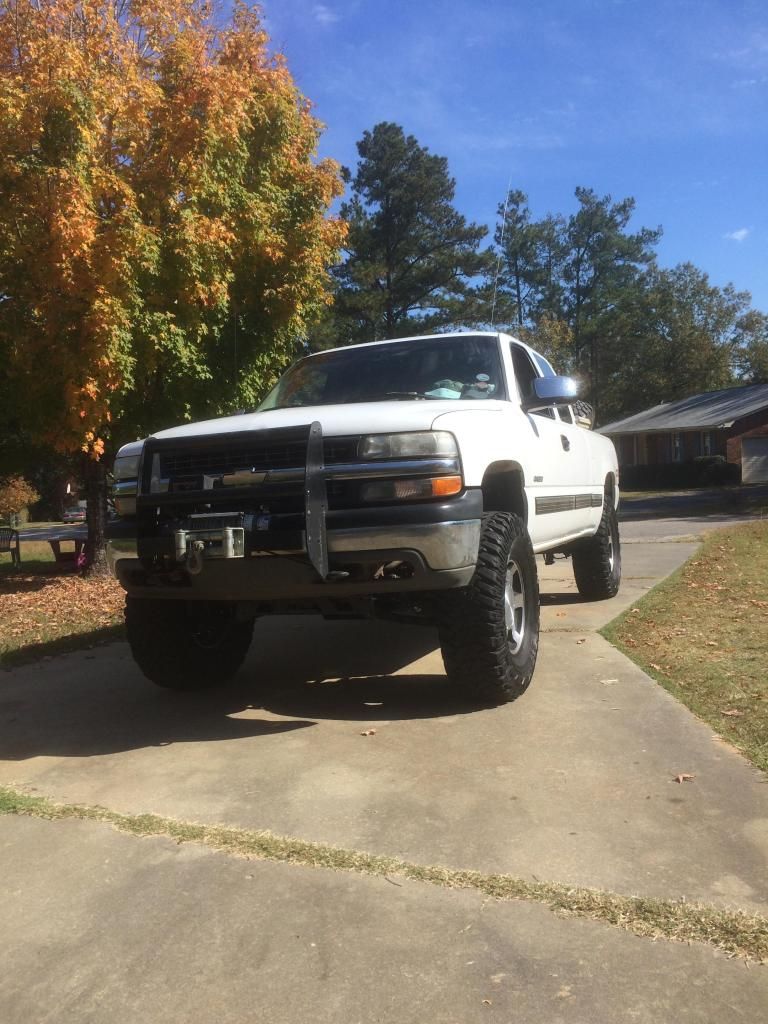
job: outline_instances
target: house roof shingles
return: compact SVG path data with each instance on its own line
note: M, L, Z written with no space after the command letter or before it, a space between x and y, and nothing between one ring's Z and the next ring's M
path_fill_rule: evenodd
M664 403L624 419L615 421L599 428L600 433L612 435L673 431L714 429L729 425L734 421L768 408L768 384L757 384L730 388L696 395L670 403Z

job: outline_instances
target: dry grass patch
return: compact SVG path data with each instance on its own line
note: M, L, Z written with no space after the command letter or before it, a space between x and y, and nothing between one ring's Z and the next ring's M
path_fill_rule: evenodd
M710 534L697 554L684 567L602 631L605 636L764 771L768 771L768 522L763 521Z
M52 564L26 566L22 563L21 570L0 574L0 665L6 668L43 657L117 638L122 630L124 593L114 579L107 577L83 578L70 570L60 571Z
M618 927L646 938L710 944L730 955L761 962L768 962L768 919L762 916L674 899L631 896L551 882L533 881L504 875L418 864L394 858L258 831L180 821L151 814L125 815L102 807L56 804L43 797L0 786L0 814L25 815L50 820L76 819L106 823L121 832L140 837L163 836L180 844L193 843L233 856L388 878L397 877L440 887L472 890L497 900L522 900L543 904L556 913L593 920Z

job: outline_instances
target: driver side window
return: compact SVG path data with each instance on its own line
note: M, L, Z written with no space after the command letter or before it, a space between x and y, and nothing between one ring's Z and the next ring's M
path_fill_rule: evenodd
M514 373L520 396L523 401L533 397L533 381L540 376L527 351L513 342L510 347ZM536 415L543 415L554 420L554 408L547 408L534 411Z
M533 396L533 381L539 376L527 352L519 346L511 344L511 353L514 373L521 399L526 400Z

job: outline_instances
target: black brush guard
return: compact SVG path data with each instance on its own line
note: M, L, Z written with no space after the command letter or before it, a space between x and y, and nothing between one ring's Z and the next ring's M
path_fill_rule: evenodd
M220 486L174 490L172 480L168 490L152 490L153 468L159 465L164 453L215 453L225 448L275 451L285 446L303 461L303 542L308 560L322 581L328 579L329 569L326 520L328 507L322 427L316 420L307 426L170 439L148 439L144 446L140 494L137 501L138 537L138 555L143 558L171 553L171 535L163 531L162 514L186 508L191 510L204 506L212 517L233 512L232 506L251 506L258 507L286 495L286 484L279 479L280 469L269 465L249 466L246 461L240 469L253 471L259 481L249 486L225 487L219 474ZM280 546L279 541L256 532L251 535L262 549ZM269 480L270 468L278 479ZM293 490L302 484L293 483Z

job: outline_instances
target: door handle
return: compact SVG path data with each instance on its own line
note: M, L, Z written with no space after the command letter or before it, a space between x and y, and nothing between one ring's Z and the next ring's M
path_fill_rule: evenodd
M563 449L567 452L570 451L571 444L569 438L565 435L561 434L560 437Z

